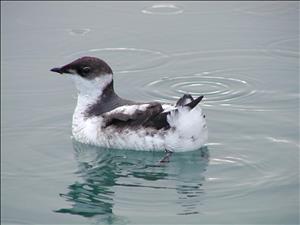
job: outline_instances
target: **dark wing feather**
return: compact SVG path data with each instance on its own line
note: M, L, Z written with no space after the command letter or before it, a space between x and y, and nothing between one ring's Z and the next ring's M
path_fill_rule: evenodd
M129 126L138 126L153 127L157 129L157 127L162 128L161 124L163 124L167 124L166 118L161 117L161 119L159 115L163 112L163 109L160 103L149 103L149 106L144 111L140 110L136 110L133 114L127 114L120 112L103 114L103 116L105 123L105 127L112 126L112 125L120 127ZM165 122L163 123L161 121L161 120L165 120ZM159 126L156 124L160 124Z
M178 110L179 109L175 109L167 112L163 112L150 119L151 120L147 121L147 125L148 125L157 129L162 129L160 128L168 129L171 127L167 121L167 117L170 113L175 111L176 113ZM192 98L191 95L185 95L180 99L179 99L176 105L176 106L178 105L184 107L188 107L190 110L194 108L203 98L203 96L201 96L195 99ZM187 98L190 102L186 104L182 105L180 105L187 101L186 100Z
M150 118L146 121L144 122L143 126L148 127L152 127L159 130L160 129L164 128L165 129L169 129L170 127L168 122L167 121L167 115L171 112L162 112Z
M177 101L176 106L176 107L180 106L184 106L184 105L189 103L193 101L194 100L192 96L189 94L185 94Z
M173 111L179 111L176 109L166 112L162 112L164 111L160 103L154 102L155 103L150 103L146 110L142 111L137 109L133 114L127 114L120 112L113 113L109 112L102 115L104 119L105 123L104 127L113 126L123 127L138 126L151 127L157 129L169 129L170 127L167 120L167 116ZM184 107L189 107L187 108L192 109L203 99L203 95L195 99L188 95L181 97L181 100L176 103L180 102L180 104L184 103L186 104L179 106ZM188 98L189 103L185 103Z
M197 97L199 98L194 99L190 102L189 103L184 105L185 106L190 107L188 108L192 109L199 103L200 103L204 96L203 95L201 96Z

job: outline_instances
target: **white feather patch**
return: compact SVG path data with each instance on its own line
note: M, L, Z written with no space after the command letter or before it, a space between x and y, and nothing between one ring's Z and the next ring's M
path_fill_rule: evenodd
M177 108L173 105L167 104L162 104L162 107L164 111L162 112L168 112L175 109Z
M166 136L166 148L177 151L188 151L197 149L204 145L207 141L208 137L208 133L205 119L204 119L201 108L198 106L191 110L186 107L178 107L178 111L173 111L167 116L167 120L169 124L173 130L173 132L169 132Z
M178 107L178 113L172 112L168 115L167 120L171 127L169 130L156 130L153 128L129 128L119 129L115 127L102 127L103 119L101 116L86 118L83 114L89 106L99 100L105 88L112 80L112 74L106 74L89 81L77 75L71 75L75 82L78 92L77 106L73 115L72 132L75 139L80 142L108 148L144 150L160 150L167 149L175 151L188 151L198 149L206 143L208 134L205 120L203 117L201 108L198 106L190 111L185 107ZM143 104L141 105L128 105L119 107L107 113L123 113L131 115L137 110L145 111L150 104ZM164 104L162 106L165 112L175 109L174 105Z
M171 127L169 130L156 130L152 128L142 128L138 129L134 128L120 129L113 127L102 128L102 117L94 117L84 120L76 126L73 126L73 135L75 139L81 142L108 148L143 150L162 150L167 149L178 152L196 150L203 146L207 140L207 129L205 121L201 113L200 107L196 107L191 112L184 108L179 109L178 113L171 113L168 117L168 121Z
M88 80L77 75L70 75L75 83L76 87L78 91L78 96L77 103L74 114L81 114L86 110L88 106L94 104L100 98L98 97L102 95L104 89L112 82L112 74L106 74L96 78L92 80Z
M133 115L137 110L144 111L148 108L149 104L143 104L139 105L126 105L118 107L108 113L108 114L121 113L131 115Z

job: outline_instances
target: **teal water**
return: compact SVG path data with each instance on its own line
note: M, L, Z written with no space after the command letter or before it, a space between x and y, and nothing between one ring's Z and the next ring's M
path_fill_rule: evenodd
M299 2L97 2L55 2L1 2L1 224L299 224ZM135 100L173 102L186 92L196 96L202 94L206 95L201 105L207 117L209 141L206 147L197 151L172 154L169 163L160 164L159 160L164 156L164 152L153 152L109 150L81 144L71 139L71 119L76 101L75 87L68 78L50 73L49 68L67 63L83 55L97 56L107 61L113 67L116 90L121 96Z

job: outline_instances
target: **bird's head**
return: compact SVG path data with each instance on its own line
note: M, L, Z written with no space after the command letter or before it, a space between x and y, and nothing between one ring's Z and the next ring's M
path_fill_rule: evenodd
M102 91L107 85L112 84L112 76L113 72L109 65L104 61L98 58L94 57L85 56L63 66L53 68L49 71L55 72L61 74L69 74L73 79L79 92L83 94L89 94L95 92L95 90Z

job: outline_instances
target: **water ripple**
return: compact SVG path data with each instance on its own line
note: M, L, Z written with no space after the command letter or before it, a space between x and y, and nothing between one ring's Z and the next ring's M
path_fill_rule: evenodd
M98 57L103 59L109 63L113 69L114 72L119 74L122 73L136 72L141 71L153 69L160 66L164 64L168 61L168 55L161 52L147 49L129 48L122 47L120 48L99 48L91 49L73 53L66 56L68 59L72 59L88 55Z
M146 85L146 89L149 94L152 95L159 93L159 96L166 99L170 98L176 99L176 97L185 93L189 93L193 95L199 95L204 94L206 98L206 103L209 104L216 102L222 103L223 102L228 102L234 99L253 94L255 91L251 89L251 85L245 81L240 79L234 78L229 78L218 76L214 76L206 75L210 72L206 72L201 74L190 75L179 77L175 77L165 78L160 80L154 81ZM165 87L169 87L168 89Z
M258 2L258 4L252 5L251 3L249 4L250 6L237 9L238 10L243 12L246 13L262 16L265 16L277 14L281 14L290 13L294 11L297 11L299 7L298 6L296 2L271 2Z
M279 57L291 57L296 59L299 60L299 55L300 57L299 50L299 38L297 37L291 37L289 38L285 38L281 39L268 43L268 46L267 44L266 48L270 54Z
M193 95L204 95L205 97L203 104L208 107L212 106L216 108L233 110L258 111L288 110L292 108L296 108L299 97L297 89L287 88L292 86L291 80L287 79L284 84L277 82L282 74L289 73L293 76L297 77L298 72L296 67L285 66L280 70L276 70L263 64L270 63L271 57L283 57L290 61L290 57L294 57L290 50L295 43L295 39L284 40L280 42L275 42L265 49L234 49L210 51L192 52L180 52L169 55L170 61L173 65L188 68L193 68L198 71L207 64L216 65L218 68L220 63L230 65L234 62L234 66L228 69L208 70L186 74L167 73L163 78L150 81L143 85L145 89L144 92L151 98L173 101L185 93L189 93ZM276 54L274 51L273 44L279 46ZM235 67L239 63L247 65L247 67ZM248 60L252 63L245 64L244 60ZM279 51L285 54L277 54ZM281 46L289 46L284 48Z
M77 174L81 179L69 185L67 193L61 193L60 197L71 203L70 207L56 210L56 212L80 215L86 217L99 216L99 218L109 215L116 217L118 209L136 210L137 208L146 213L160 213L155 209L164 209L164 215L193 215L201 213L201 209L206 201L242 199L251 194L267 190L271 188L279 188L290 183L290 180L297 180L297 171L286 173L286 168L279 165L275 168L269 158L253 158L247 154L242 154L238 151L226 152L226 155L209 158L208 149L181 154L174 154L168 166L157 166L157 163L162 156L163 152L143 152L120 150L111 151L81 144L77 142L73 142L78 167ZM208 174L206 170L209 159L210 163ZM171 203L173 207L169 207Z
M182 7L180 7L172 3L158 3L148 7L144 8L142 11L142 13L146 14L157 15L174 15L183 13L183 11Z
M297 175L297 170L292 173L286 174L285 168L278 167L275 171L272 167L272 162L267 161L262 159L254 161L249 158L248 156L235 153L234 156L226 156L222 158L212 158L210 163L213 169L218 176L216 177L209 177L206 179L210 182L207 185L210 191L208 195L212 198L225 198L223 199L240 198L250 194L258 191L267 189L273 186L283 186L287 184L291 180L296 179ZM231 170L230 177L228 175L227 170ZM243 170L242 174L247 174L247 176L243 176L241 173L241 169Z
M92 30L88 28L75 28L73 29L68 29L69 34L72 35L83 36L90 32Z

